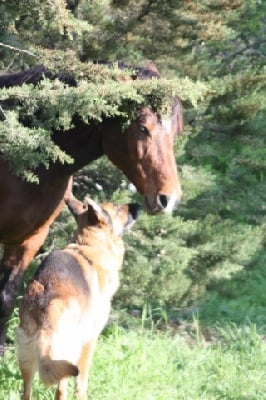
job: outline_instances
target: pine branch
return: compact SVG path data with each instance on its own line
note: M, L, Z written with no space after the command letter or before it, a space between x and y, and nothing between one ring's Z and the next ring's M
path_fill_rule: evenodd
M2 43L3 42L0 42L0 46L7 48L13 51L19 52L20 53L24 53L33 57L37 58L37 55L36 55L29 51L28 50L20 49L16 47Z
M260 45L266 43L266 40L258 40L258 41L249 45L248 45L241 49L227 55L220 61L223 63L228 61L228 59L233 58L244 53L248 50ZM265 57L262 52L259 52L259 54L263 56L263 58ZM254 50L255 52L255 49Z

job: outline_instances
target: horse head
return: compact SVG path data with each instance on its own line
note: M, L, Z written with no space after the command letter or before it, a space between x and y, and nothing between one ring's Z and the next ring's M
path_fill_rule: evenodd
M103 141L104 152L108 157L128 178L136 187L138 191L143 197L143 204L148 214L170 213L180 201L182 193L180 182L178 176L174 152L174 139L176 134L181 134L183 130L183 118L181 101L177 98L173 98L172 112L170 117L159 116L155 111L148 107L141 107L137 117L123 133L117 122L113 120L113 125L109 126L108 132L105 130ZM120 128L120 135L116 134Z

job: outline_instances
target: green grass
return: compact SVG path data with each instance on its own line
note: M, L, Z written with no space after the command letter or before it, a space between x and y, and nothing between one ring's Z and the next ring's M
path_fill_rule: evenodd
M208 335L203 335L203 331L198 320L195 318L189 329L183 325L177 330L169 329L162 331L141 328L130 330L126 330L115 324L109 327L100 338L90 373L88 397L95 400L225 400L255 400L266 399L266 343L253 324L239 326L227 323L224 327L213 327ZM17 365L14 346L10 346L0 367L0 400L18 400L22 385ZM43 388L37 376L34 382L33 399L44 400L53 400L54 388ZM11 335L18 317L13 317L10 330ZM73 380L69 388L69 398L73 399Z

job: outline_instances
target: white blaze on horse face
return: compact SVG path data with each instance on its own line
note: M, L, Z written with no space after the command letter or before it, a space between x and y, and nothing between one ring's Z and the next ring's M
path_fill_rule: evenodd
M172 131L172 122L171 118L164 118L161 123L162 125L166 130L169 135Z
M180 199L182 194L181 189L179 186L179 190L175 190L168 198L168 201L166 207L161 211L164 213L170 213L174 210ZM173 126L173 122L172 118L163 118L161 122L162 127L165 129L168 135L173 135L175 132L172 131L176 128Z

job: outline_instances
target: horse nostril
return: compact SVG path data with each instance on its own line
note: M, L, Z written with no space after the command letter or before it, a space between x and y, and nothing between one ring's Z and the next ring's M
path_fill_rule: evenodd
M167 207L168 203L168 196L167 196L163 194L159 194L157 197L157 205L161 207L163 209L165 209Z
M169 196L169 195L162 194L158 193L155 197L151 195L145 195L143 198L143 204L146 211L150 214L154 215L162 213L171 213L174 209L178 203L178 199L177 199L175 194Z

